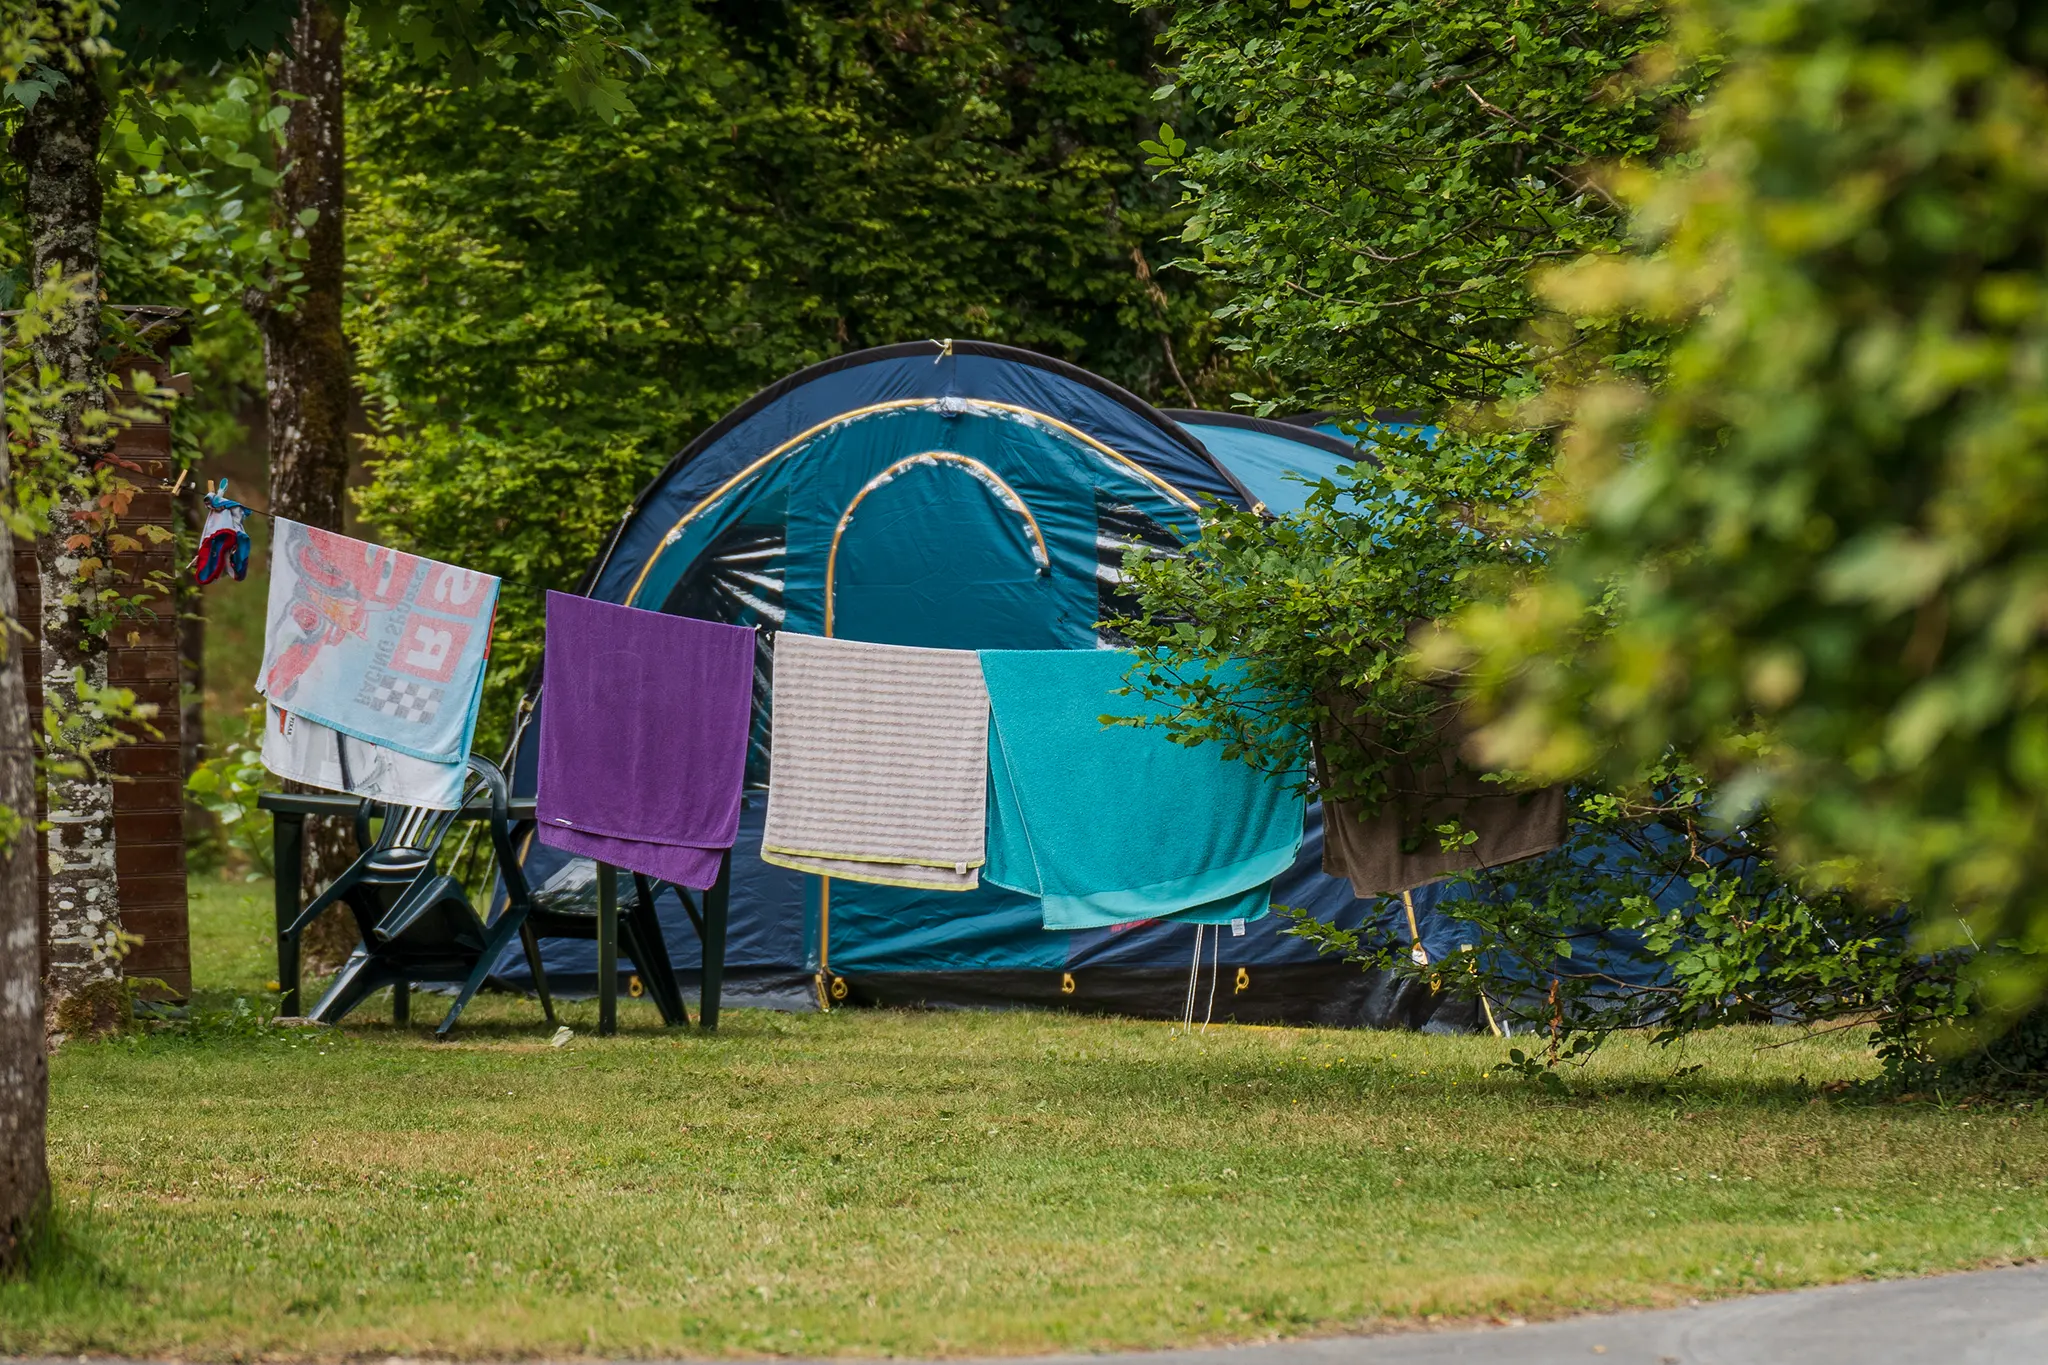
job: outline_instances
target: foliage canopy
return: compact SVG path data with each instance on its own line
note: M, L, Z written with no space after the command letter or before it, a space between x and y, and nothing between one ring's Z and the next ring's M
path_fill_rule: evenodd
M1291 402L1349 412L1418 406L1440 416L1449 404L1525 393L1540 356L1526 329L1539 307L1529 287L1534 267L1614 248L1626 219L1601 179L1607 167L1658 159L1671 151L1672 114L1697 94L1713 61L1670 63L1662 11L1637 0L1595 6L1568 0L1493 0L1449 6L1429 0L1236 0L1175 5L1166 38L1177 62L1162 93L1185 103L1220 130L1206 141L1162 129L1151 160L1178 175L1194 208L1184 234L1198 254L1182 263L1232 289L1219 316L1234 329L1231 342L1288 379Z
M493 705L502 708L537 652L541 586L570 587L637 488L693 435L767 382L848 349L929 335L992 338L1063 356L1162 400L1219 383L1204 361L1207 302L1190 289L1169 295L1148 269L1182 218L1130 153L1152 114L1148 27L1120 5L1066 1L999 6L799 3L770 7L645 4L621 11L621 22L662 74L634 90L640 113L614 126L563 123L538 84L510 81L470 88L413 82L388 54L359 49L352 59L355 302L350 321L372 419L376 477L359 504L385 536L514 579L501 615Z
M1558 306L1587 319L1651 312L1679 332L1664 384L1647 389L1613 373L1566 393L1574 420L1548 518L1571 533L1551 572L1508 606L1477 610L1465 625L1482 685L1503 708L1490 733L1497 756L1549 772L1623 772L1672 747L1727 778L1741 807L1769 804L1791 851L1811 866L1921 907L1933 941L2048 947L2048 679L2040 644L2048 603L2048 145L2048 23L2031 8L1734 0L1689 8L1689 42L1721 45L1729 60L1719 91L1697 118L1698 163L1625 182L1643 241L1631 259L1576 266L1548 286Z

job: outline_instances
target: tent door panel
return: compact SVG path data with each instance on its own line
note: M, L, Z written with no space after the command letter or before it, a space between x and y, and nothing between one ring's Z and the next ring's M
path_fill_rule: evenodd
M872 642L950 648L1059 648L1068 646L1074 629L1057 589L1044 534L1024 500L988 466L967 456L933 451L900 459L868 481L842 511L827 554L823 604L826 635Z

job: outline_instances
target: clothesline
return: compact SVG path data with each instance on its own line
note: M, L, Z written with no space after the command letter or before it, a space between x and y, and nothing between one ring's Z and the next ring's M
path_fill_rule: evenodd
M760 861L836 881L961 894L993 886L1034 901L1045 930L1093 930L1158 919L1233 929L1269 914L1274 883L1296 863L1308 823L1300 791L1210 745L1182 746L1154 725L1103 725L1134 656L1118 649L941 649L782 632L776 640L770 784L757 847ZM279 775L396 804L443 810L461 805L501 581L491 576L265 514L277 524L259 691L268 701L262 762ZM548 599L542 658L549 686L536 767L537 843L679 886L710 887L738 839L756 703L756 630L554 592ZM1357 829L1325 843L1325 871L1348 871L1361 897L1409 887L1463 866L1513 860L1556 845L1564 830L1562 792L1492 794L1444 784L1430 792L1462 810L1487 804L1476 857L1418 856L1407 848L1405 811L1363 820L1336 805L1332 817ZM238 521L248 509L226 497L224 481L205 496L215 515ZM1204 932L1192 960L1183 1022L1193 1025Z
M762 862L833 879L929 892L969 893L989 884L1037 901L1046 930L1105 928L1147 919L1237 925L1268 914L1273 880L1295 861L1305 832L1302 797L1280 780L1222 756L1221 748L1174 745L1158 728L1101 725L1132 656L1115 650L954 650L847 640L784 631L777 639L770 784L758 848ZM738 833L754 689L753 630L558 594L550 597L543 659L550 691L541 721L536 810L538 842L679 885L704 886Z
M266 510L254 508L222 494L208 494L209 497L216 497L222 502L239 509L246 514L274 520L279 519L277 514ZM542 593L559 589L550 585L529 583L499 576L500 586L513 586L529 592ZM205 489L206 485L202 481L201 488Z

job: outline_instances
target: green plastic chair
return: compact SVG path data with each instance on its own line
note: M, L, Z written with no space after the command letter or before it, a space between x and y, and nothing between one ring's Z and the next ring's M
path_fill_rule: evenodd
M361 941L309 1017L319 1023L335 1024L376 991L390 985L394 992L394 1023L408 1021L410 987L422 983L460 982L459 994L435 1033L444 1039L516 934L521 939L547 1023L556 1017L530 922L534 903L512 847L507 785L500 770L485 758L470 756L463 805L487 798L491 808L486 822L506 893L503 908L487 925L458 881L438 869L438 852L456 821L457 811L407 807L385 807L382 827L373 839L369 833L375 804L365 799L354 820L361 856L301 912L287 932L299 933L330 905L346 904L356 921Z

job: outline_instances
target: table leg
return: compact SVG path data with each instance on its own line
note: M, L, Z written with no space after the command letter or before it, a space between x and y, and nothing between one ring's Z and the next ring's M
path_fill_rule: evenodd
M282 1017L297 1017L301 1012L299 935L290 929L300 912L300 891L303 868L304 815L279 811L273 817L274 908L278 956L279 1012Z
M717 880L704 896L704 922L702 938L702 987L700 1005L700 1027L707 1031L715 1030L718 1022L728 927L731 872L731 851L727 848L722 857Z
M609 1037L617 1032L618 944L617 873L615 868L600 860L596 865L598 896L598 961L597 966L599 1011L598 1034Z

